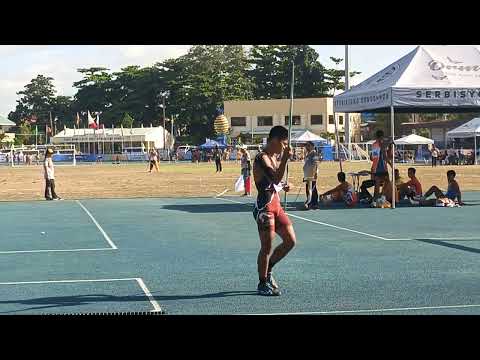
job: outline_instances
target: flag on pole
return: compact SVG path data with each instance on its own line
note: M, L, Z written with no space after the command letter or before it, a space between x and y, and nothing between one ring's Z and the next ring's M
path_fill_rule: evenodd
M79 127L80 121L80 117L78 112L77 111L76 120L76 126Z
M96 129L97 127L97 125L94 118L93 118L88 110L87 109L88 123L88 127L91 128Z

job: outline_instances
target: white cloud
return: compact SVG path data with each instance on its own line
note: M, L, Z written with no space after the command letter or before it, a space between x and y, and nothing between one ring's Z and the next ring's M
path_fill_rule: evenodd
M169 58L181 56L188 51L189 45L142 45L74 46L43 45L27 46L1 45L0 50L0 56L2 56L2 64L0 72L0 114L4 116L15 109L18 92L35 77L40 74L53 78L58 95L73 96L77 90L73 87L73 83L81 79L82 75L77 72L77 68L86 68L96 66L102 66L114 71L118 71L123 67L131 65L149 66Z

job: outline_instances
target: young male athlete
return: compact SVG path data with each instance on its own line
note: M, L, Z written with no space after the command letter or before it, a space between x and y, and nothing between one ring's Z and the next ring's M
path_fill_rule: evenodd
M436 186L432 186L422 197L413 199L411 204L416 204L417 199L420 206L446 206L455 205L455 201L457 201L458 205L465 205L462 201L461 191L458 183L455 179L456 174L454 170L448 170L447 173L448 188L446 193L444 193ZM428 197L433 194L435 195L436 199L428 199Z
M412 167L408 169L408 176L410 180L406 182L399 185L397 183L397 188L399 191L400 199L406 198L404 197L412 198L416 196L422 196L422 187L419 181L416 176L416 169Z
M253 214L257 224L261 245L257 260L259 280L257 290L260 295L267 296L277 296L281 294L278 285L272 275L272 269L295 245L296 239L293 227L291 222L281 206L280 199L278 192L282 190L289 191L289 187L282 182L288 159L293 155L288 143L288 130L282 126L274 126L270 131L266 147L254 158L253 169L253 175L258 194ZM281 237L282 243L271 252L275 233ZM281 154L280 162L276 159Z
M340 184L336 187L320 195L320 198L323 198L328 195L331 195L333 202L344 202L348 206L353 206L357 203L358 199L357 195L354 191L352 185L346 181L346 173L342 172L337 173L337 178Z
M391 149L387 147L384 141L384 133L381 129L376 132L376 141L372 145L371 159L372 163L371 173L372 175L372 179L374 182L374 201L378 198L380 191L381 184L384 182L385 178L388 178L388 169L387 164L392 165L392 159Z

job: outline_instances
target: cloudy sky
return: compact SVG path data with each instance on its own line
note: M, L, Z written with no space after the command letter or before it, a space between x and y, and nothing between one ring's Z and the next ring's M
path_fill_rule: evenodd
M18 92L33 78L40 74L52 77L59 95L72 95L76 92L72 86L73 82L78 81L81 77L76 69L96 66L101 66L116 71L127 65L151 65L167 58L176 57L184 54L188 51L189 45L111 45L107 46L95 45L44 45L24 46L0 45L0 115L7 116L9 112L15 109ZM353 83L361 81L393 62L413 49L414 45L391 46L379 45L356 45L351 47L351 69L363 72L357 76ZM312 45L319 53L321 62L327 66L332 66L329 56L344 58L344 45Z

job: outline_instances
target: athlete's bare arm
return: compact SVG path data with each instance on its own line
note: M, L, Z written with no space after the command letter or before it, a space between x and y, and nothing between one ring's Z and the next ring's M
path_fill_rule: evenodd
M277 167L276 161L271 159L268 155L264 154L262 158L264 164L264 168L263 170L266 176L270 179L276 184L280 183L285 173L286 168L286 164L289 158L293 154L289 146L284 147L284 148L281 160L279 166Z

